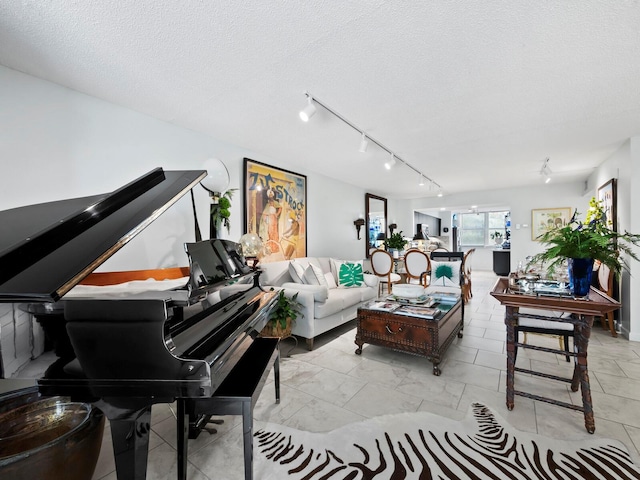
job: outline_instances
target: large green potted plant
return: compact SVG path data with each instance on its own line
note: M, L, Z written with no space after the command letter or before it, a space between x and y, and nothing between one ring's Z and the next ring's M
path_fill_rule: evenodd
M279 291L276 303L274 307L270 312L269 319L261 331L260 336L265 337L280 337L284 338L290 336L293 323L299 316L303 316L301 311L302 305L297 301L298 291L290 297L286 297L284 288Z
M630 246L640 244L640 235L625 232L620 234L609 227L602 204L593 197L590 202L590 207L584 223L576 218L579 214L576 209L569 223L565 226L551 229L538 238L542 243L548 246L547 250L534 256L528 264L534 264L538 263L547 264L547 269L551 273L566 260L568 264L570 277L574 274L578 274L577 269L589 276L573 282L574 294L581 296L587 295L590 282L590 275L593 267L593 261L597 260L609 267L618 277L623 269L629 271L629 266L621 254L625 253L634 259L639 259Z

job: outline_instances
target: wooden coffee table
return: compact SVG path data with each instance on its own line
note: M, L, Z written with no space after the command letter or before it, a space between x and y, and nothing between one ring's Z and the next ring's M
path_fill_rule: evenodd
M450 309L434 319L429 319L367 308L372 303L366 304L358 309L357 320L357 330L355 342L358 347L354 353L361 355L363 344L367 343L426 357L433 363L433 374L437 376L441 373L439 366L442 356L452 342L456 335L461 338L463 334L464 306L461 298Z

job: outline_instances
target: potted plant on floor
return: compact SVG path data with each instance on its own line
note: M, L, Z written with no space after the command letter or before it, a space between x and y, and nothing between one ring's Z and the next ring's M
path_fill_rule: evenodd
M261 337L278 337L285 338L291 336L291 332L293 324L298 316L303 316L301 309L302 305L297 300L298 292L290 297L285 296L285 292L283 288L279 292L276 303L269 316L269 319L263 328L260 334Z

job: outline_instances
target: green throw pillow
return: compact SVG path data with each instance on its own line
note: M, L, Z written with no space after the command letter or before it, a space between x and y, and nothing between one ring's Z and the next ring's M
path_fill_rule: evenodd
M361 287L364 283L364 277L362 264L358 263L343 262L340 266L338 274L339 286L347 288L354 287Z

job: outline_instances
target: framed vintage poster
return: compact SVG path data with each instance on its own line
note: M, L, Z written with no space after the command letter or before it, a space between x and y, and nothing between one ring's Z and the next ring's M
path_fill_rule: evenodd
M307 221L307 181L306 176L245 158L244 163L244 211L245 233L256 233L266 245L265 254L260 261L264 263L306 257L307 243L306 229Z
M616 206L617 202L616 193L616 179L612 179L607 182L598 188L597 193L597 199L602 203L606 217L606 223L608 227L617 232L617 227Z
M551 229L565 226L570 222L572 215L572 207L563 207L561 208L533 209L532 212L532 221L531 226L532 236L532 240L538 240L539 237Z

